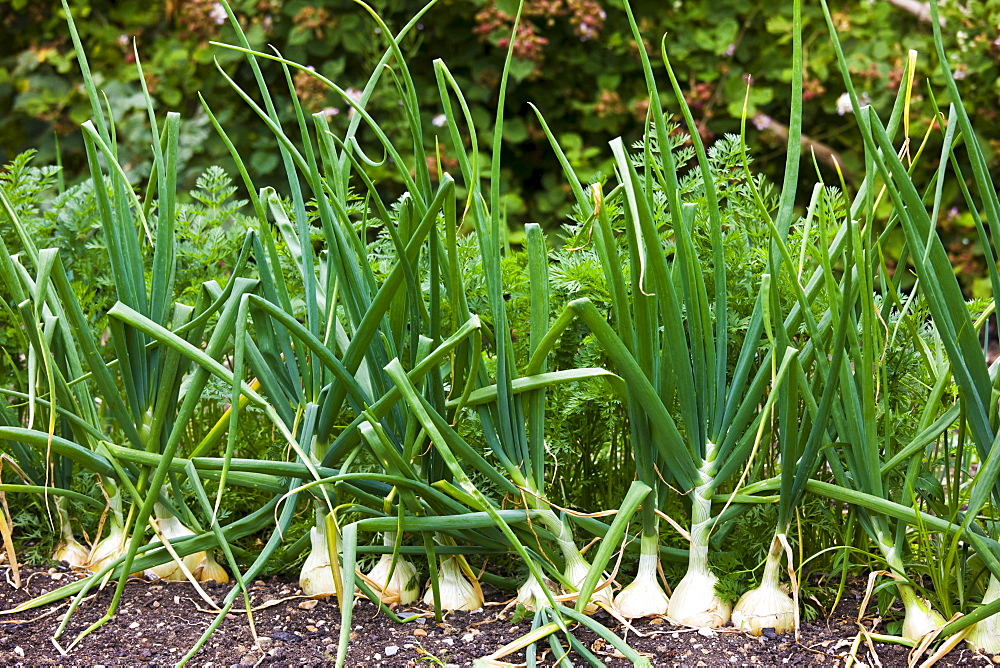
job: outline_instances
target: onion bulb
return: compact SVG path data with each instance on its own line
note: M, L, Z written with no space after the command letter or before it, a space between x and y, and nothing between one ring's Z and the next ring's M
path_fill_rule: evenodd
M553 593L554 585L551 581L545 579L540 583L533 575L529 573L528 578L524 584L518 589L515 602L528 610L534 611L542 607L548 606L548 598L545 592Z
M1000 654L1000 615L995 614L975 624L966 638L967 643L974 651L990 654ZM983 598L983 605L989 604L1000 598L1000 580L991 574L988 586Z
M715 587L718 579L707 567L703 569L689 569L675 589L670 599L667 613L669 617L679 624L701 628L716 628L724 626L729 622L731 615L731 605L715 594Z
M667 615L677 623L698 628L716 628L724 626L730 621L731 605L716 595L715 588L718 579L708 566L709 537L712 524L711 513L711 480L705 472L705 479L709 482L704 482L693 490L689 560L688 571L674 590L670 600ZM704 468L711 467L711 458L707 456ZM714 446L709 443L708 452L713 454Z
M164 541L186 537L195 535L194 533L161 504L155 503L155 511L159 531ZM183 581L187 579L183 571L177 563L171 557L170 561L146 570L144 575L149 579L161 579L171 581ZM183 563L192 574L195 569L206 553L202 552L188 555L182 558Z
M383 554L379 560L366 577L374 584L373 589L378 594L381 601L387 605L407 605L419 599L419 584L417 578L417 571L414 565L401 555L397 556L393 567L393 554ZM387 532L383 536L383 544L387 546L393 546L396 534Z
M781 634L795 630L795 602L780 587L781 543L776 535L767 556L763 576L760 586L743 594L733 609L732 616L733 625L756 636L760 636L764 628L772 628L776 633Z
M442 561L438 574L440 601L442 610L475 610L483 607L484 601L481 590L468 580L463 572L457 556L452 556ZM434 605L433 589L429 587L422 600L425 605Z
M926 600L918 597L908 585L900 585L899 588L905 611L902 630L902 637L912 640L918 640L927 634L946 624L944 618L932 608Z
M633 582L620 591L614 601L619 614L628 619L658 616L666 613L669 605L669 599L657 580L657 572L658 554L641 554L636 577Z
M64 534L63 539L56 548L52 556L52 560L65 562L72 568L86 568L88 560L89 551L79 543L71 533L68 535Z
M566 566L564 570L564 577L576 591L582 586L591 569L591 565L576 548L571 542L572 551L567 546L563 546L563 553L566 558ZM613 603L611 588L608 586L593 592L585 610L586 614L592 614L600 607L611 610Z
M93 572L99 572L109 564L124 555L126 539L124 528L124 519L120 491L116 483L109 478L104 478L101 483L107 498L110 522L108 535L93 546L88 558L86 567Z
M213 581L217 583L224 584L229 582L229 577L227 572L216 560L211 552L201 552L202 558L192 572L198 582L208 582Z
M93 572L98 572L102 570L110 563L124 555L126 539L123 526L113 517L107 536L94 545L87 563L87 568Z
M58 495L55 502L56 506L56 513L59 517L59 530L62 535L62 539L52 554L52 558L57 561L65 561L72 568L87 568L87 559L90 555L90 551L78 542L73 533L73 527L70 523L69 514L66 509L66 498Z
M765 628L770 628L780 635L795 630L795 603L779 586L763 584L759 587L744 593L732 611L732 624L742 630L748 631L755 636L760 636Z
M299 584L306 596L334 595L337 591L330 560L325 531L325 522L321 521L310 529L311 550L304 563L300 573Z
M86 568L90 552L78 542L73 533L68 513L65 508L65 498L57 497L55 503L60 522L62 539L56 548L52 556L53 560L65 562L72 568Z

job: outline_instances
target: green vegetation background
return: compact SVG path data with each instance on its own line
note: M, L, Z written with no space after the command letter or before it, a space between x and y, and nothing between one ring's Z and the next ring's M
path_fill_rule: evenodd
M646 94L636 49L616 0L527 0L508 99L503 161L506 211L513 229L530 220L552 230L563 221L569 206L561 174L528 103L539 106L584 181L610 169L607 139L621 134L627 142L638 138L646 115ZM270 133L216 72L216 62L239 83L247 83L250 71L240 54L211 46L210 40L231 41L231 30L215 0L77 0L71 3L95 73L117 120L120 143L136 150L130 173L137 181L148 175L146 115L134 65L133 40L137 43L151 94L159 107L183 112L181 190L189 189L208 166L217 164L234 173L222 141L216 141L198 95L204 96L262 184L278 166L279 156ZM742 0L637 0L633 5L645 35L664 35L704 138L709 141L738 130L750 77L748 126L760 169L776 180L782 167L791 60L791 3L755 3ZM0 0L0 165L30 147L40 150L34 164L55 164L59 155L70 183L84 175L85 164L78 126L92 114L80 81L62 11L55 0ZM252 43L273 46L288 58L308 64L345 88L361 87L385 46L372 38L373 22L353 0L232 0ZM429 109L437 102L431 60L444 58L465 92L480 128L489 128L494 117L497 85L516 2L512 0L440 0L404 47ZM925 80L940 90L929 25L916 2L865 0L836 3L833 8L857 86L878 109L890 107L909 49L920 52L914 118L930 119ZM1000 0L972 0L966 3L948 2L941 8L953 71L968 82L966 102L996 172L1000 166L995 150L1000 144ZM804 127L829 182L835 160L842 166L850 188L861 157L861 144L840 100L843 89L818 5L809 4L804 17L806 54ZM946 215L939 222L967 292L983 296L987 288L980 250L966 239L974 236L972 218ZM295 81L307 110L327 112L334 123L346 123L349 107L302 73ZM371 0L390 27L399 27L424 4L410 0ZM383 86L371 102L383 127L404 123L392 88ZM927 123L912 123L911 140L918 145ZM393 170L386 166L383 183L391 191ZM488 132L479 135L487 155L491 139ZM274 91L285 87L275 67ZM453 167L453 160L444 153L443 166ZM432 119L426 136L436 137Z

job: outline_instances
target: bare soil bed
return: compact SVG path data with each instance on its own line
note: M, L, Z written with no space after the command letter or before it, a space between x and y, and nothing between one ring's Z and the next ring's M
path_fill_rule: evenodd
M116 617L64 655L51 639L68 606L68 601L0 617L0 666L172 666L180 660L216 616L188 583L147 582L137 578L127 587ZM840 666L848 659L859 629L856 617L861 592L854 590L830 619L803 624L800 639L769 633L757 638L730 630L711 632L677 629L664 620L641 620L629 632L603 613L600 619L658 666ZM232 613L189 664L193 666L332 666L335 661L340 615L334 598L316 600L303 597L292 579L274 578L252 585L256 642L243 613ZM440 624L430 615L406 625L394 624L366 600L356 606L347 665L352 667L399 666L472 666L472 660L492 653L530 629L530 622L512 623L510 609L504 605L501 592L494 592L493 602L481 611L449 613ZM22 588L13 588L9 568L0 573L0 609L4 610L67 583L74 575L63 569L22 568ZM861 641L854 664L890 668L907 666L908 647ZM76 612L59 643L64 647L106 611L114 590L112 585L89 598ZM963 666L1000 664L1000 657L978 656L960 647L936 665ZM629 666L607 643L588 633L578 635L609 666ZM209 584L204 590L220 602L230 586ZM510 655L504 659L514 664L524 662L524 653ZM865 618L864 626L869 629L879 620ZM577 656L573 665L584 665Z

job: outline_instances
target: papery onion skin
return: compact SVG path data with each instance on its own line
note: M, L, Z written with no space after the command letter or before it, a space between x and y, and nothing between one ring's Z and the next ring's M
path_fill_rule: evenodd
M780 635L793 631L795 627L795 605L793 600L779 588L772 585L766 586L762 586L744 593L735 606L731 615L733 626L757 636L762 635L763 629L771 628Z
M1000 654L1000 614L995 614L976 623L966 637L966 641L969 647L978 652L989 654ZM987 605L1000 598L1000 580L991 574L988 586L983 598L982 604Z
M463 573L456 557L449 557L442 562L438 573L440 602L442 610L461 610L468 611L480 609L484 606L484 601L476 588L468 581ZM422 600L427 606L434 606L433 590L429 587Z
M377 563L367 575L368 579L376 584L375 589L383 603L390 605L398 604L407 605L416 601L419 596L419 588L416 582L417 571L414 565L408 560L402 557L397 558L391 580L387 584L386 581L392 568L392 554L383 554Z
M667 614L674 621L683 625L700 628L718 628L726 625L731 619L731 606L715 594L715 588L718 578L709 571L689 570L674 590L669 603Z
M311 550L300 571L299 584L305 595L310 596L326 596L336 594L336 587L330 562L325 533L321 533L315 526L310 529Z
M632 619L644 617L653 617L666 614L669 606L669 598L660 586L656 577L656 565L658 561L658 554L641 554L636 579L615 596L614 604L620 614L627 619Z
M528 578L525 582L518 590L515 599L516 603L522 605L526 610L534 611L542 607L548 606L548 599L545 594L545 589L552 593L554 589L553 583L547 580L543 580L543 584L539 584L537 579L533 575L529 574Z
M62 541L57 547L52 556L53 560L67 563L72 568L86 568L88 561L89 551L74 538L70 536Z

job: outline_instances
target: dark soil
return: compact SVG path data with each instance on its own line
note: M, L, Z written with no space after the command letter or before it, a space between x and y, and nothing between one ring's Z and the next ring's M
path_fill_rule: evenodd
M0 666L169 666L178 663L216 616L188 583L150 583L136 578L126 588L116 617L63 655L52 638L69 605L66 601L18 613L0 615ZM755 638L735 631L702 632L672 627L665 619L640 620L629 633L602 611L598 618L659 666L840 666L848 659L859 630L856 617L861 591L852 591L839 611L828 620L803 624L799 642L790 635ZM334 665L341 617L334 598L313 600L303 597L292 579L277 578L252 585L256 643L243 613L232 613L189 664L193 666L265 666ZM488 655L530 630L530 619L515 624L499 593L483 611L450 613L438 624L430 615L405 625L395 625L366 600L356 606L347 665L352 667L441 665L470 667L475 659ZM75 575L60 569L22 569L22 588L13 588L9 569L0 574L0 609L4 610L65 584ZM115 587L111 586L87 599L74 614L59 643L63 648L107 610ZM860 641L854 666L906 667L908 647ZM584 631L576 635L609 666L629 666L607 643ZM962 646L936 665L962 666L1000 664L1000 657L976 656ZM204 590L220 602L230 586L209 584ZM523 652L503 659L515 664L524 662ZM868 630L879 621L868 617L862 621ZM547 653L543 665L551 665L552 653ZM575 656L573 665L585 665Z

